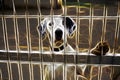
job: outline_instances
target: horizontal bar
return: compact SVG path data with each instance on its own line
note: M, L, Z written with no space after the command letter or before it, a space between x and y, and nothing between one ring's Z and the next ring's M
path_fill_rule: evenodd
M65 55L61 54L48 54L32 53L23 53L9 52L10 53L6 52L0 52L0 61L8 60L15 61L24 61L22 62L26 61L39 62L42 60L43 63L46 62L44 63L49 63L47 62L52 63L52 62L55 63L59 63L74 64L86 64L99 65L97 64L106 65L120 65L120 54L114 54L117 56L112 56L112 53L107 54L109 55L103 56L96 56L92 54L89 55L85 53L78 53L79 55L74 54L76 53L72 54L73 53L69 54L63 54ZM53 58L54 55L54 60ZM41 58L42 55L42 59Z
M70 17L78 18L82 19L86 18L85 19L91 18L96 19L103 19L105 17L108 19L115 19L120 17L120 16L77 16L75 15L71 16L70 14ZM14 18L12 17L21 18L26 18L26 15L4 15L0 15L0 19L1 18L4 16L4 18ZM43 18L47 16L50 17L50 15L27 15L28 18L34 18L43 17ZM62 15L61 14L61 16L62 16ZM64 16L63 15L63 17L64 17ZM66 17L67 17L67 16L66 15ZM69 17L69 16L68 15L68 17Z

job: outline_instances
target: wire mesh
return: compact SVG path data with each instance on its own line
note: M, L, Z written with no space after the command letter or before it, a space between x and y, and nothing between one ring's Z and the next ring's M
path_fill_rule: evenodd
M46 0L46 4L44 0L21 0L20 2L17 0L0 0L0 57L0 79L3 80L115 80L119 79L120 71L119 73L120 67L119 68L120 62L119 63L120 58L120 3L118 0L108 2L106 1L101 1L89 0L91 1L83 0ZM54 51L54 37L51 38L50 34L46 30L46 36L41 35L37 28L46 17L50 17L51 22L54 22L54 18L58 17L59 14L63 18L69 17L74 20L77 26L76 30L72 36L66 36L67 32L66 28L66 18L63 24L65 26L63 30L64 34L64 39L67 39L67 43L71 45L75 51L71 52L67 51L65 48L64 51L57 54ZM90 52L93 47L99 42L104 43L102 42L107 41L110 45L110 50L108 54L104 56L103 50L101 51L102 56L98 56L94 55ZM63 40L63 46L66 47L66 40ZM52 36L54 35L54 28L52 24Z

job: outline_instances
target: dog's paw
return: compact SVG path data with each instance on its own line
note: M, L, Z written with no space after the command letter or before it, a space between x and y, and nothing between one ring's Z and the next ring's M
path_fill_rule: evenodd
M91 53L96 55L99 56L106 55L106 53L108 53L110 48L109 45L109 43L105 41L106 42L101 42L97 43L95 47L91 50Z

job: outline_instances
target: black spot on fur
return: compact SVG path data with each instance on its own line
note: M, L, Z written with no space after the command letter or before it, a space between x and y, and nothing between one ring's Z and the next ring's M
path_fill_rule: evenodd
M74 23L73 22L69 17L64 17L63 20L62 24L65 25L66 28L71 29Z

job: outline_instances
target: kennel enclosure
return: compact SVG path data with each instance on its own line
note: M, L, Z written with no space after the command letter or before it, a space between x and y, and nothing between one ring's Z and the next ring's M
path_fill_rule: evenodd
M51 80L55 78L57 73L53 70L56 65L62 64L62 74L63 74L61 78L63 80L67 80L68 75L67 71L69 67L73 66L74 70L74 80L82 80L80 79L86 80L86 76L76 76L76 67L83 64L95 66L91 74L86 74L90 76L90 80L103 80L116 79L120 79L119 77L120 73L114 72L113 69L117 67L119 71L120 59L120 6L120 2L117 0L110 0L112 1L105 0L101 1L91 0L90 1L86 0L46 0L47 4L43 4L44 0L8 0L10 1L4 0L0 0L0 80L44 80L45 66L48 66L54 72L51 72L50 77L51 75ZM75 21L77 25L77 30L73 36L72 37L68 37L68 43L76 50L70 54L66 52L65 50L63 54L54 54L53 50L49 53L50 49L49 37L47 35L43 40L37 30L37 27L40 23L46 16L50 16L52 20L53 15L63 15L61 16L66 17L68 16L75 20ZM107 41L110 45L110 51L107 55L103 56L96 56L90 53L90 50L100 41ZM117 77L113 78L115 73L116 73ZM109 68L105 67L107 66L111 67ZM106 71L104 70L108 70L108 72ZM98 73L98 75L95 74Z

